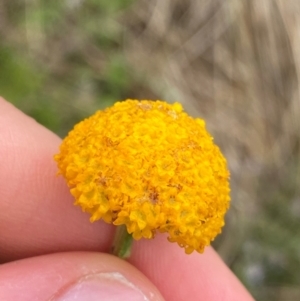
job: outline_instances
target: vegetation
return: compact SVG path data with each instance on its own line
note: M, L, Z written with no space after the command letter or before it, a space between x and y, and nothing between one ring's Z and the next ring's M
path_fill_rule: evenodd
M298 16L300 12L300 2L292 0L267 0L262 2L258 0L185 0L162 1L130 0L18 1L0 0L0 94L50 129L63 136L69 131L76 122L117 100L128 98L163 99L170 101L180 101L189 113L205 118L208 128L228 159L231 171L232 193L232 204L224 234L215 241L215 246L229 265L259 301L280 301L297 300L300 296L300 236L298 232L300 225L300 107L299 90L300 59L300 22Z

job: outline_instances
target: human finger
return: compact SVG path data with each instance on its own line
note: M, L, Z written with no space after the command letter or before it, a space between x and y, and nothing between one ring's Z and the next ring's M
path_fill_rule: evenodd
M60 140L57 136L45 128L4 100L0 98L0 222L0 261L3 262L52 252L78 250L109 250L113 233L113 227L102 222L91 224L88 215L82 213L80 209L72 205L73 199L63 179L56 176L57 168L52 156L58 152Z
M181 300L196 300L200 301L209 300L236 301L253 301L253 299L241 283L211 247L206 248L203 255L195 252L187 256L183 250L174 244L168 242L165 235L157 235L153 241L143 240L135 242L132 254L129 260L132 264L142 271L159 289L166 300L180 301Z
M164 300L157 289L144 275L131 265L117 257L102 253L82 252L78 252L66 253L68 252L36 257L5 264L0 267L0 300L10 301L21 300L25 301L40 300L62 301L81 300L87 300L91 301L96 300L109 300L160 301Z

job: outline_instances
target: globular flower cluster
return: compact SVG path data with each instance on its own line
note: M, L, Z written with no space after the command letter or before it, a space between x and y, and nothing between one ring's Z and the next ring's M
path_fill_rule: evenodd
M224 216L229 206L230 197L229 176L226 161L222 154L205 128L205 122L200 119L194 119L186 114L179 103L171 104L162 101L134 100L126 100L97 113L77 124L64 140L60 148L60 153L55 156L59 169L59 173L64 176L75 200L75 204L91 214L91 222L101 219L115 225L126 225L128 231L135 239L146 238L153 238L157 232L167 232L169 241L176 242L189 253L195 250L202 252L221 230L224 223Z

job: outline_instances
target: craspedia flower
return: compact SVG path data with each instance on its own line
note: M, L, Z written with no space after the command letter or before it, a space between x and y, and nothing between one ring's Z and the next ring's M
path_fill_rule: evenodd
M76 125L61 144L60 153L55 156L59 169L59 173L64 176L77 205L81 206L82 210L91 213L91 222L101 219L108 223L125 226L134 239L153 238L157 232L167 232L169 241L176 242L188 253L194 251L203 252L205 246L209 245L224 225L224 216L229 206L229 174L225 159L209 133L205 130L205 122L200 119L194 119L186 114L179 103L169 104L161 101L135 100L126 100L97 113Z

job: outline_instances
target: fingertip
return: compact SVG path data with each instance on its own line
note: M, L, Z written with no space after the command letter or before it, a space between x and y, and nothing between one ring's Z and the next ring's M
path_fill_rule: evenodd
M60 253L32 258L18 261L18 262L6 264L0 267L0 299L8 301L21 300L25 301L40 300L64 301L73 300L87 300L91 301L96 300L121 300L162 301L163 298L155 286L143 275L135 268L123 260L107 254L99 253L75 253Z
M146 275L158 288L167 300L179 301L182 300L202 300L247 301L253 301L253 299L240 282L211 247L206 248L203 254L195 252L189 255L185 254L184 249L180 248L177 244L171 243L167 240L166 235L158 235L152 240L142 240L136 243L133 249L132 255L129 261Z
M53 158L54 154L58 152L61 140L53 133L3 99L1 97L0 102L0 183L5 183L0 190L0 229L5 229L0 236L0 257L2 262L59 251L87 251L96 250L105 251L109 249L114 231L113 227L102 222L91 224L89 220L89 215L81 212L80 208L72 205L74 201L63 178L56 176L57 168Z

